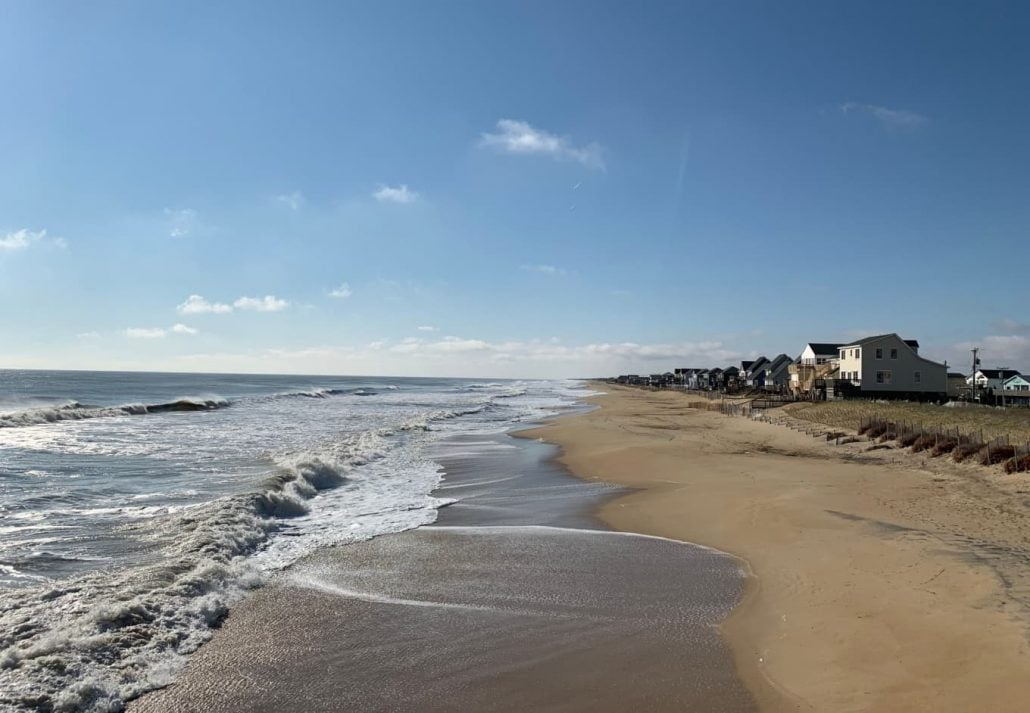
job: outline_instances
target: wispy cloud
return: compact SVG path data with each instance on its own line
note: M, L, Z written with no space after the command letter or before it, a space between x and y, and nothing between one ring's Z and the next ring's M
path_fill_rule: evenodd
M298 211L305 205L306 200L303 194L298 190L288 194L282 194L274 196L274 201L289 208L293 211Z
M567 271L563 268L547 264L527 264L519 267L525 271L534 272L546 275L555 276L563 276L567 274Z
M177 311L181 314L205 314L210 313L223 314L233 312L232 306L222 303L214 303L210 302L200 295L194 294L188 297L184 302L177 306Z
M166 219L169 236L175 238L186 237L196 232L199 226L199 217L198 212L190 208L178 209L165 208L164 212Z
M412 190L404 183L394 187L388 185L380 184L372 195L380 202L389 202L401 204L410 204L418 201L420 197L419 193Z
M892 109L887 107L870 104L847 102L839 106L840 112L846 116L852 114L865 115L873 118L885 129L894 131L901 130L915 130L928 122L928 118L915 112L902 109Z
M482 133L479 144L483 147L493 148L507 153L525 155L542 155L549 156L557 160L572 160L592 169L605 170L602 147L595 143L579 146L572 143L567 137L559 136L531 126L528 122L510 119L502 119L496 123L497 133Z
M345 282L337 287L329 291L328 296L339 299L345 299L350 297L353 293L348 283Z
M434 326L425 325L417 327L417 331L424 332L437 332L438 328Z
M127 328L125 331L125 335L130 338L139 339L155 339L164 338L167 333L165 329L161 328Z
M5 252L14 252L26 249L33 245L45 242L57 247L66 247L67 243L63 238L49 238L46 230L32 231L24 228L19 230L7 233L0 236L0 253Z
M181 323L176 323L171 329L171 331L178 334L193 335L197 334L198 330Z
M236 309L263 312L276 312L284 310L289 306L289 302L271 295L267 295L263 297L241 297L234 301L233 305Z
M407 338L397 341L378 340L359 346L314 346L292 349L273 349L235 354L200 354L178 357L181 366L204 370L292 373L336 373L349 372L446 376L453 373L487 377L506 375L543 378L665 371L682 364L728 364L741 357L741 353L718 341L647 344L629 342L568 345L549 339L522 341L496 341L451 335L437 338Z
M89 331L76 334L76 337L81 340L97 340L101 338L101 334L96 331Z

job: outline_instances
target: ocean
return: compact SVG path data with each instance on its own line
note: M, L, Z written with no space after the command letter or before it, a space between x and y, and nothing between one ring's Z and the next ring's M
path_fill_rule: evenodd
M120 710L124 702L173 681L190 655L209 638L235 602L299 559L327 547L357 543L435 522L439 509L455 501L440 486L439 444L445 440L491 436L572 407L587 390L576 381L542 381L18 371L0 371L0 710Z

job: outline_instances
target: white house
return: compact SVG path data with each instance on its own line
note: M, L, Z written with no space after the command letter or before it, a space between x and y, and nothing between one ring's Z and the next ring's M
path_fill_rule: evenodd
M997 390L1003 388L1003 384L1012 377L1021 376L1017 370L1011 369L979 369L971 376L967 378L967 384L972 386L975 377L976 386L979 390L992 389Z
M1005 379L1003 386L1006 391L1030 391L1030 380L1020 374L1018 374Z
M918 353L918 342L914 340L904 340L894 333L869 337L842 345L838 348L840 378L862 394L892 396L903 396L910 395L918 397L937 395L944 397L947 393L947 370L945 365L921 357Z
M800 356L799 364L814 366L835 362L839 359L839 350L842 345L831 343L807 343Z

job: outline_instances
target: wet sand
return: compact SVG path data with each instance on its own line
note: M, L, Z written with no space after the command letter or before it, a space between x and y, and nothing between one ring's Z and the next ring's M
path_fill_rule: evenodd
M447 441L439 457L448 474L438 495L459 500L442 511L437 525L320 552L298 564L234 609L214 639L193 656L176 684L133 702L130 711L592 711L709 711L733 713L755 710L753 699L736 675L733 658L715 628L739 600L744 582L739 562L720 553L674 541L610 531L591 512L625 491L573 478L550 461L557 449L544 443L498 436Z
M975 711L1025 711L1030 697L1030 481L993 470L963 467L893 451L863 452L868 445L835 446L780 426L695 409L686 395L602 386L610 394L595 400L600 409L523 434L561 444L561 461L580 476L638 489L602 506L600 516L615 528L704 543L745 558L753 572L747 596L722 627L744 680L763 711L933 711L939 713Z

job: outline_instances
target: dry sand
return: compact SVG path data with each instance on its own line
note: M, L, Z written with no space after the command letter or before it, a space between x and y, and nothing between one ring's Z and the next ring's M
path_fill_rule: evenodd
M603 506L600 517L618 529L682 539L718 548L745 560L753 574L745 600L722 626L742 677L765 711L1026 711L1030 697L1030 660L1027 639L1030 617L1030 479L938 462L892 451L862 452L863 446L835 446L780 426L693 409L685 395L607 386L595 412L563 419L525 434L561 445L561 462L584 479L599 479L640 489Z

